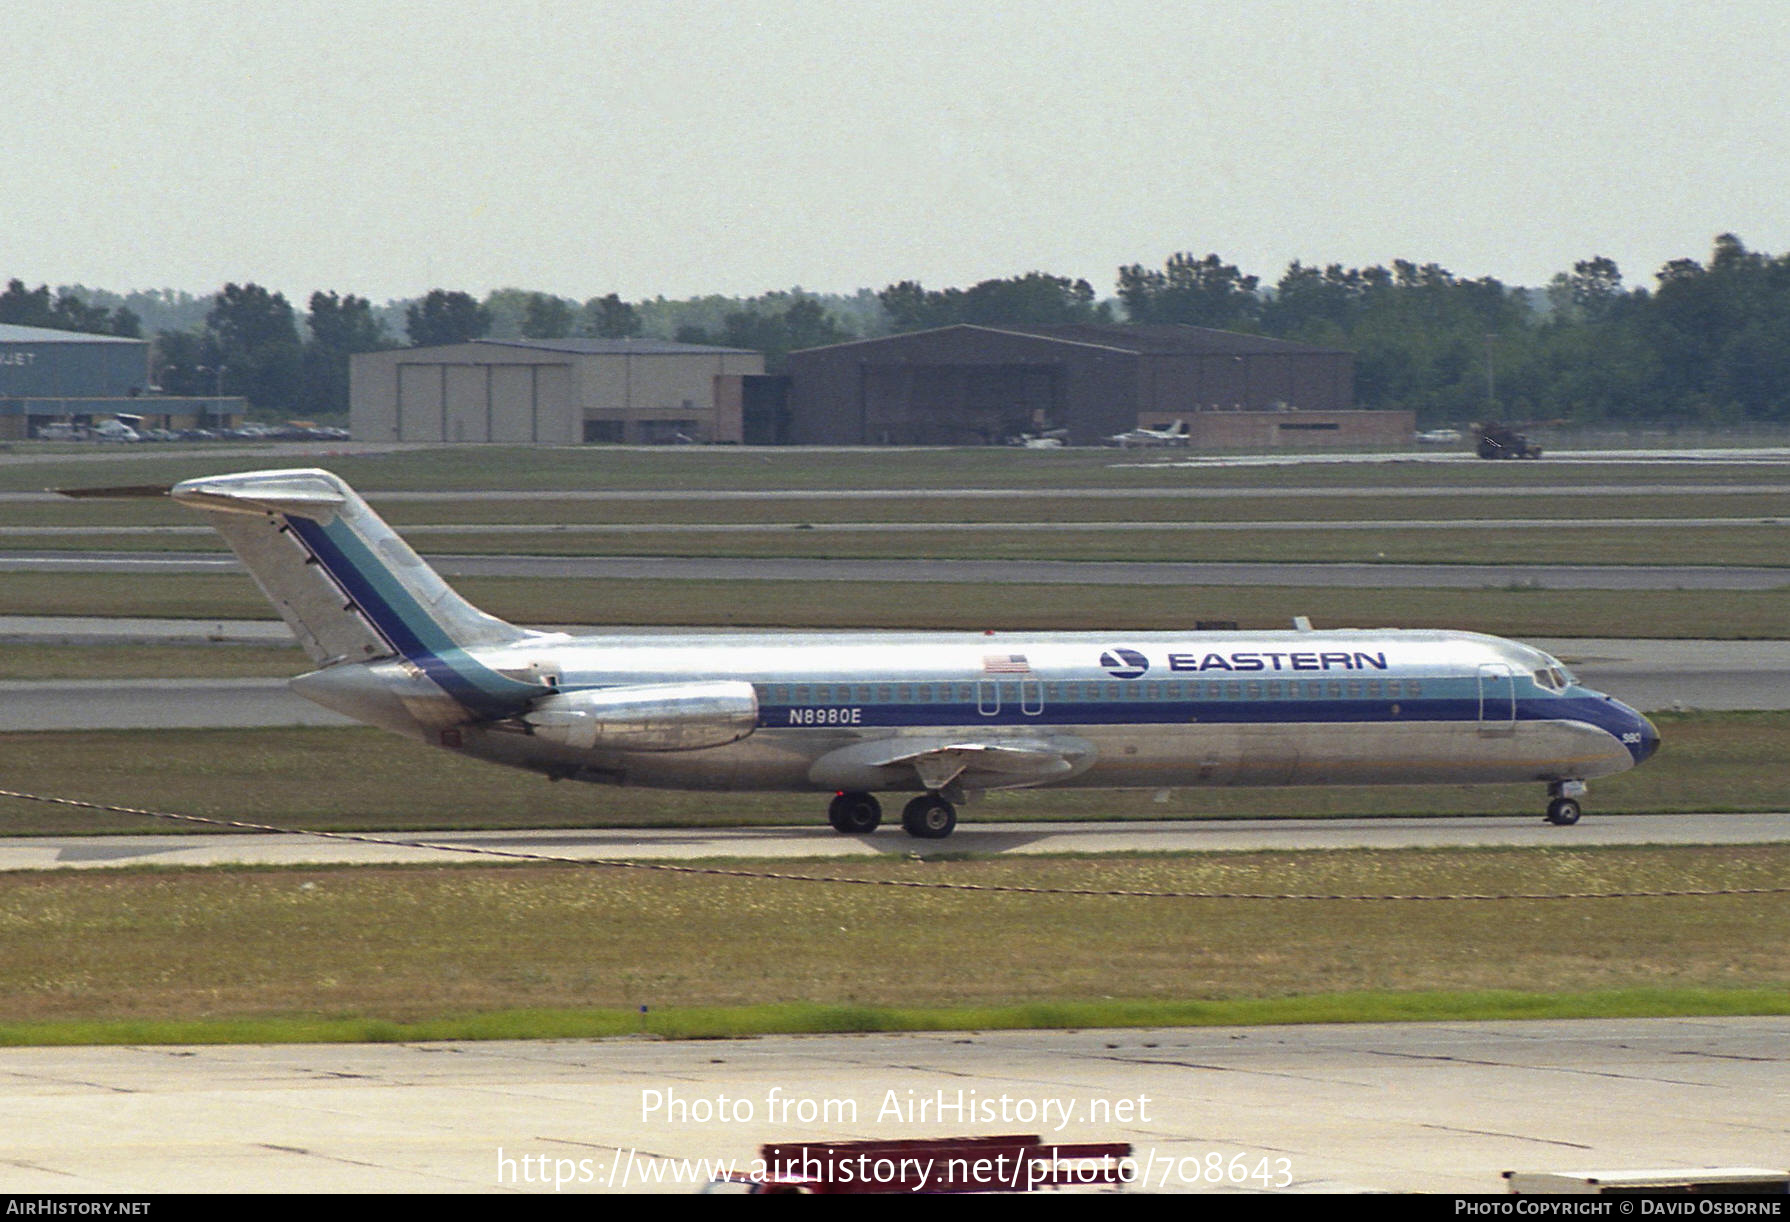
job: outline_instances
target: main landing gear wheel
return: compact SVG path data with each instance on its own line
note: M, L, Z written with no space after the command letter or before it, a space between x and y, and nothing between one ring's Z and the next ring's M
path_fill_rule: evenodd
M1557 826L1570 826L1577 823L1581 816L1581 807L1576 799L1565 797L1552 799L1547 808L1546 821Z
M943 839L951 834L957 822L953 805L936 794L926 794L911 800L904 808L902 819L904 830L911 836L923 839Z
M837 831L844 834L867 834L875 831L880 824L882 813L879 803L871 794L863 792L844 792L836 795L829 805L828 816L831 826Z

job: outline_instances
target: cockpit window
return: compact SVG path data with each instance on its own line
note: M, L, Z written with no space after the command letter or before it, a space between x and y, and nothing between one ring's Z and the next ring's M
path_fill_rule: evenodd
M1557 665L1539 669L1533 671L1535 682L1540 686L1551 691L1563 691L1572 681L1571 676L1565 672L1563 668Z
M1534 672L1536 683L1550 690L1561 691L1578 683L1576 676L1553 655L1535 649L1532 654L1530 665L1536 667Z

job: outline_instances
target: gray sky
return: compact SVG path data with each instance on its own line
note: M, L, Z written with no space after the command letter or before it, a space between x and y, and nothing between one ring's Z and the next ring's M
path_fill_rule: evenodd
M976 3L972 0L539 3L111 0L0 0L7 57L0 79L0 276L117 289L170 287L209 294L226 281L257 281L295 298L325 288L384 300L446 286L478 293L508 285L574 296L747 295L793 286L842 292L914 277L933 289L1037 270L1086 279L1109 295L1118 266L1215 251L1272 284L1291 259L1363 265L1402 257L1530 285L1597 253L1615 258L1635 285L1672 257L1706 258L1714 234L1732 230L1755 249L1790 252L1790 5L1781 0L1356 3L1263 0Z

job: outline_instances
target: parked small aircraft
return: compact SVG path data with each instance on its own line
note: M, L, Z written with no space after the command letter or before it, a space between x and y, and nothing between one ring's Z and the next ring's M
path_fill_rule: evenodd
M364 722L463 754L563 779L684 789L830 791L829 822L842 833L870 833L882 819L876 791L919 791L904 807L903 828L918 838L944 838L955 828L957 805L979 790L1041 786L1130 787L1526 782L1547 785L1551 823L1576 823L1586 780L1633 768L1655 751L1659 734L1641 713L1577 683L1556 659L1524 644L1466 632L1374 630L1251 632L1068 634L603 634L575 637L518 628L468 605L340 478L321 470L273 470L188 480L170 489L173 500L202 511L228 541L317 665L291 683L300 694Z
M1122 433L1113 435L1107 440L1123 448L1145 448L1175 446L1186 446L1191 442L1185 420L1176 420L1170 427L1158 429L1141 427Z
M112 442L138 442L143 440L137 430L123 420L114 418L101 421L93 427L91 434L94 440Z

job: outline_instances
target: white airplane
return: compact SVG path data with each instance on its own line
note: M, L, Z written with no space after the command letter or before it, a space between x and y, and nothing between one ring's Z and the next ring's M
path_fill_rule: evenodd
M114 418L102 421L93 427L92 435L95 440L110 442L138 442L142 440L138 431L122 420Z
M1185 420L1181 419L1164 429L1138 428L1109 437L1109 442L1124 448L1144 448L1174 446L1186 446L1191 442Z
M901 819L910 835L936 840L954 830L957 805L978 791L1048 785L1116 788L1429 782L1546 784L1550 822L1576 823L1585 781L1637 766L1657 748L1658 732L1640 712L1578 684L1554 657L1520 643L1466 632L1371 630L1252 632L978 635L872 633L651 636L621 633L573 637L518 628L468 605L341 479L323 470L280 470L191 479L170 489L173 500L206 513L295 632L317 668L291 681L298 693L352 718L456 752L562 779L680 789L832 792L829 820L841 833L873 832L882 818L875 792L915 792Z

